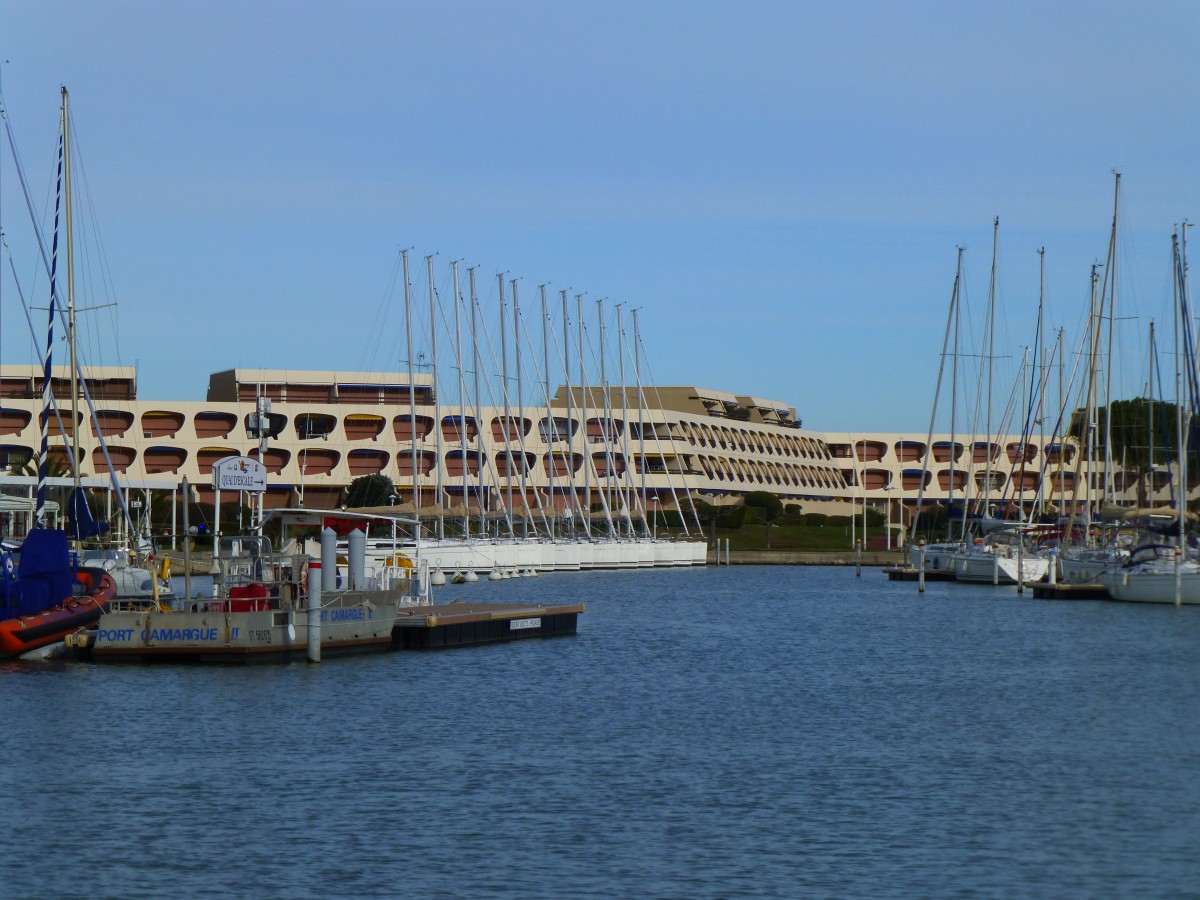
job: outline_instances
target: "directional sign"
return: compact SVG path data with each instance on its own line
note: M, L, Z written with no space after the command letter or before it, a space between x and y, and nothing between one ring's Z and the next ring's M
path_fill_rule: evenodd
M242 456L230 456L217 461L213 466L213 487L219 491L243 491L257 493L265 492L267 487L267 471L264 465L257 460Z

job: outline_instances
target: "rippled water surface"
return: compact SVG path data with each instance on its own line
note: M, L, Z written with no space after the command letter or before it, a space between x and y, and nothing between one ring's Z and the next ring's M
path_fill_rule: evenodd
M306 896L552 897L883 896L1181 896L1200 886L1200 609L1021 599L1014 590L932 583L923 597L911 583L889 583L878 570L734 567L693 571L567 574L443 588L439 598L585 601L576 636L433 652L399 652L307 664L213 668L9 663L0 667L0 787L7 838L0 866L0 894L13 897Z

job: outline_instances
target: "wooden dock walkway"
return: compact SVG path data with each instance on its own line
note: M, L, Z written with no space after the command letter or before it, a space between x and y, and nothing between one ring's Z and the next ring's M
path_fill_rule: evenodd
M586 610L583 604L551 606L489 603L470 603L457 601L447 604L400 608L393 629L393 646L402 649L430 649L509 641L517 639L576 634L577 616Z
M1035 598L1042 599L1067 600L1081 600L1110 599L1108 592L1101 584L1059 584L1037 583L1028 586L1032 589Z
M891 581L919 581L919 569L907 567L889 567L882 569ZM925 581L951 581L955 580L954 574L949 572L926 570L925 575Z

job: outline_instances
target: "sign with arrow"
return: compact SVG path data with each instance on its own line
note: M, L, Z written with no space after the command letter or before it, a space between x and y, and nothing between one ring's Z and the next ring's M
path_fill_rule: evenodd
M256 493L264 493L267 487L267 468L259 461L245 456L230 456L218 460L213 466L213 487L218 491L242 491Z

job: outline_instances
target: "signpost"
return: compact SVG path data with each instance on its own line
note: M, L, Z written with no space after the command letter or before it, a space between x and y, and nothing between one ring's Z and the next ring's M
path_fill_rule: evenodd
M257 494L261 497L265 493L267 486L267 469L259 460L242 456L230 456L218 460L213 466L212 474L215 496L213 550L214 596L217 590L217 583L220 576L220 507L222 490L232 490ZM261 528L261 504L259 522Z

